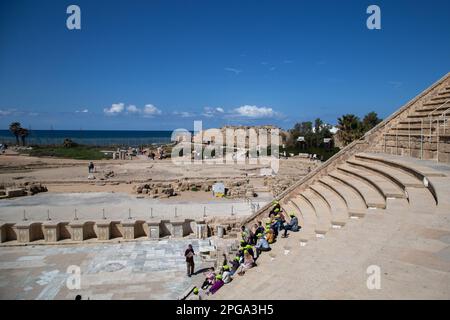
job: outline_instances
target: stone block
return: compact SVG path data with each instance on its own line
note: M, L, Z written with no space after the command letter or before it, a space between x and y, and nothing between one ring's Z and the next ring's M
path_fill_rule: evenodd
M15 225L15 229L17 230L17 239L19 243L28 243L37 240L43 239L44 237L41 227L42 224L37 222L31 222L25 221L19 223Z
M195 220L189 220L187 221L188 225L189 233L194 233L194 234L196 233L196 229L197 223Z
M43 222L43 226L44 238L46 242L57 242L60 238L60 224L57 222L52 221L48 221L44 223Z
M97 232L97 236L98 240L109 240L111 236L111 221L109 220L101 220L96 222Z
M71 239L74 241L81 241L85 240L86 236L85 223L84 221L80 221L76 220L77 221L72 221L69 225L71 229Z
M185 222L184 220L175 220L170 222L171 224L171 228L169 229L171 234L171 236L179 238L184 236L183 227L183 226Z
M7 188L6 191L6 196L9 198L24 196L26 195L26 191L24 189L20 188Z
M196 237L199 239L206 239L208 235L208 231L206 223L197 223L196 228Z
M0 243L2 243L6 241L7 237L6 235L7 231L6 229L7 227L6 223L0 223Z
M124 220L121 222L123 231L123 238L128 240L135 239L136 224L136 220L130 219L128 220Z
M147 221L148 229L148 237L151 239L159 239L160 237L160 225L161 221L159 220L150 220L152 221Z

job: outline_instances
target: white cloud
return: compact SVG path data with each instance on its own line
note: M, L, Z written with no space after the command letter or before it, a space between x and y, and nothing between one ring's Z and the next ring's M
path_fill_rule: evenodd
M185 118L190 117L194 117L195 115L194 113L183 111L184 112L175 111L174 110L173 115L178 116Z
M243 71L238 69L228 67L223 69L226 70L224 71L232 72L236 74L237 75L238 75Z
M202 115L209 118L225 113L225 110L221 107L211 108L213 107L204 107Z
M32 116L33 114L29 112L22 111L16 110L18 109L14 109L8 108L10 109L0 109L0 117L13 116L18 116L25 115Z
M13 109L4 110L0 109L0 116L7 116L11 115L16 111Z
M124 103L117 103L115 104L111 104L113 105L109 108L104 108L104 113L108 115L114 115L119 114L123 112L125 107Z
M76 110L75 113L87 113L90 111L88 109L85 109L81 110Z
M126 108L127 112L132 113L139 113L142 111L134 105L130 105Z
M250 118L264 118L273 117L278 115L272 108L266 107L260 107L249 105L245 105L238 108L234 109L234 111L237 115L238 116Z
M126 108L124 103L117 103L112 105L110 108L106 108L104 109L104 113L108 115L129 114L139 114L144 116L145 117L151 117L153 116L162 114L162 111L154 106L155 105L149 104L145 105L142 109L137 107L134 105L128 105Z
M214 113L214 110L212 108L208 107L204 107L204 111L203 111L202 115L206 117L213 117Z
M398 81L390 81L387 83L393 87L393 88L397 89L401 87L402 87L403 83L404 82Z
M151 116L158 115L162 114L162 111L151 104L148 104L144 106L143 113L146 116Z

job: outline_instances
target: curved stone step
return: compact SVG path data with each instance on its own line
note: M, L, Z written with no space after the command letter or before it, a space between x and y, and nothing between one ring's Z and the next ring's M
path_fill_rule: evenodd
M428 164L422 160L415 158L409 157L384 154L365 153L361 153L354 156L359 159L364 159L367 161L380 162L378 163L394 166L405 172L413 175L422 182L424 186L428 188L435 200L435 204L438 204L439 201L438 192L433 184L430 180L431 177L446 177L447 175L442 171L437 168L430 167L435 165L435 163L430 164L430 166L425 165Z
M432 195L427 189L423 188L416 188L408 187L406 191L408 192L410 200L410 208L409 212L417 211L420 212L434 213L434 210L436 210L436 204L435 199Z
M386 209L386 202L383 196L374 187L354 176L348 174L348 173L334 171L329 173L330 176L351 187L357 192L359 193L364 200L368 208L379 208Z
M331 213L332 221L331 219L332 226L344 226L346 223L349 217L348 209L346 204L344 200L337 194L320 183L315 183L309 187L321 196L323 200L327 203Z
M447 175L443 172L423 165L423 161L418 159L404 156L399 156L387 154L363 153L359 153L354 157L361 160L369 160L376 161L388 165L395 166L402 170L414 174L420 181L425 177L433 177L431 176L442 177Z
M291 199L291 201L300 211L302 215L304 223L301 230L301 234L305 240L310 239L315 237L316 233L317 218L315 214L314 210L310 203L309 203L301 196L299 195Z
M290 201L287 202L281 205L286 214L286 218L289 222L289 215L290 213L294 213L297 216L300 227L301 226L302 228L304 224L304 220L302 212Z
M405 193L399 186L391 181L387 178L378 174L376 174L367 170L362 170L345 164L340 166L339 165L339 170L345 171L347 173L355 175L371 184L386 198L406 198Z
M340 181L335 179L330 176L324 176L319 181L335 192L340 194L346 203L348 210L349 215L352 216L361 217L365 215L367 208L366 204L363 197L353 189Z
M450 177L429 177L428 179L433 186L435 190L438 201L438 206L444 208L446 208L447 213L448 212L450 207Z
M317 218L316 233L319 234L325 234L332 226L332 217L330 209L327 204L320 196L315 193L311 189L307 189L300 194L311 204L314 209Z
M382 175L388 178L394 182L400 187L404 190L408 187L424 188L423 182L415 177L400 170L396 168L391 166L373 163L373 162L357 160L349 159L351 160L347 160L347 163L357 167L363 168Z

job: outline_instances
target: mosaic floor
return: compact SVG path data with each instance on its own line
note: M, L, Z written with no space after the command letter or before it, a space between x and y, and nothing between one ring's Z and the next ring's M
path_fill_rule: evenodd
M186 268L184 256L184 250L190 242L197 253L202 240L194 240L184 239L179 240L144 241L109 244L63 245L11 247L0 247L0 299L74 299L76 295L81 294L83 299L176 299L191 285L192 281L198 282L201 273L192 278L186 277ZM196 256L196 271L208 266L201 263L200 258Z

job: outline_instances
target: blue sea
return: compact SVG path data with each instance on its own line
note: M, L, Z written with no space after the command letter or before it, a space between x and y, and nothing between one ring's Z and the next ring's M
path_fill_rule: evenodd
M172 131L119 131L97 130L31 130L29 135L26 140L27 145L61 145L66 137L77 143L86 145L99 146L135 146L155 144L163 144L170 143ZM15 144L16 142L15 138L9 130L0 130L0 143Z

